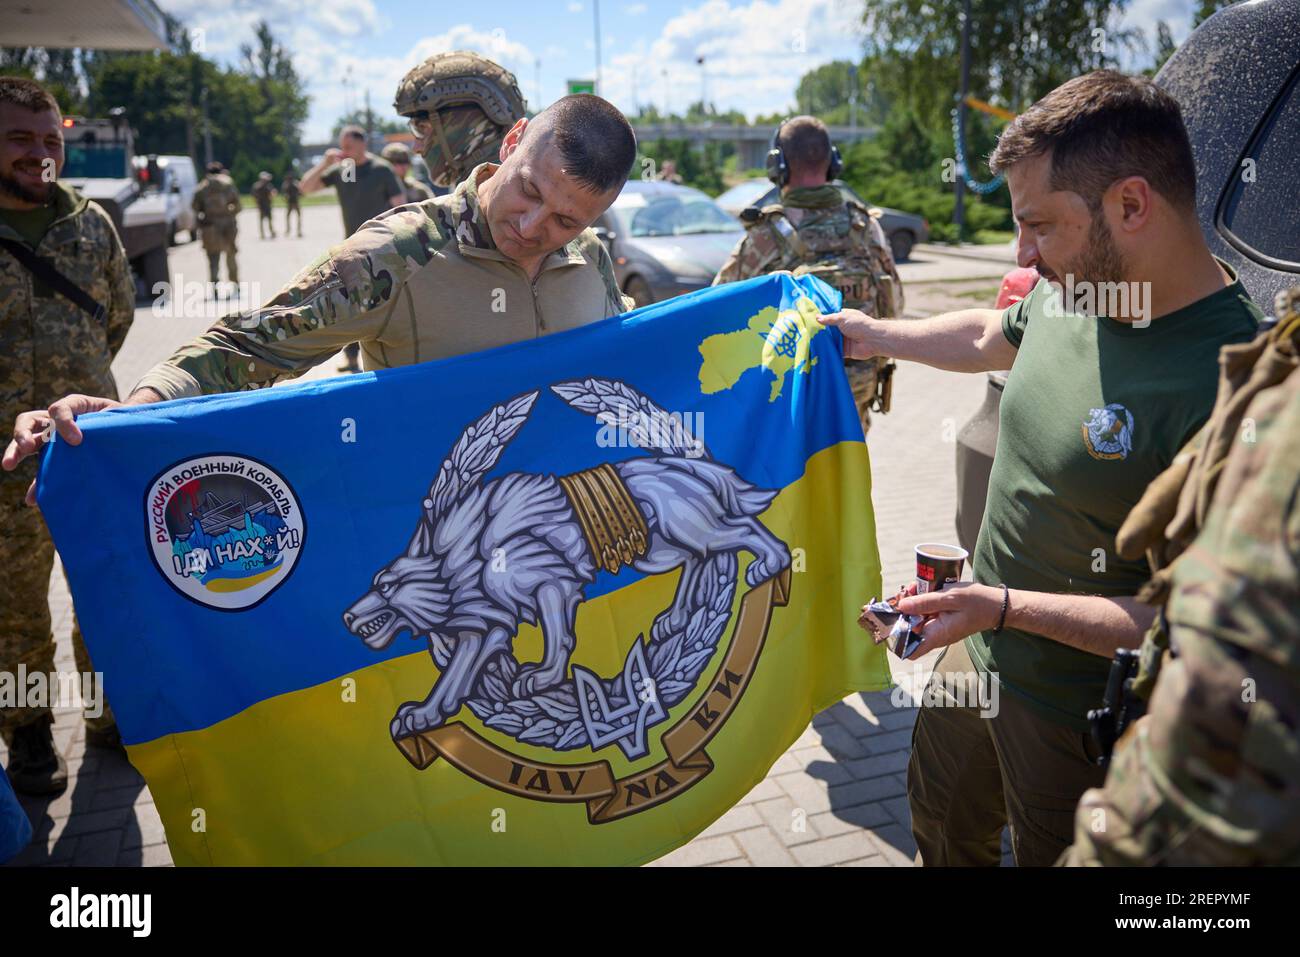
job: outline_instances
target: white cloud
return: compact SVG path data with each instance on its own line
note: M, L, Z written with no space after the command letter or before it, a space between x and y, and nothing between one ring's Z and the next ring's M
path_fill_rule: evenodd
M1121 28L1139 28L1143 32L1147 45L1146 51L1130 55L1120 55L1121 68L1132 70L1142 69L1149 65L1154 56L1158 21L1163 20L1169 27L1175 44L1181 44L1191 32L1193 9L1192 0L1133 0L1123 13L1112 22Z
M308 15L333 32L346 37L373 33L379 28L379 17L371 0L315 0L312 4L305 8ZM304 7L297 7L301 12Z
M794 91L802 74L833 59L860 57L860 4L848 0L753 0L746 2L708 0L671 18L649 43L612 57L602 70L602 93L626 111L632 110L634 74L637 101L664 107L666 95L670 109L679 112L700 99L702 83L707 87L707 98L721 109L738 109L750 116L784 110L793 104ZM696 60L704 56L704 78Z
M238 49L241 43L251 42L253 31L258 21L266 20L277 37L284 37L302 26L318 28L327 36L356 37L375 35L384 27L386 22L376 9L373 0L314 0L308 5L295 0L227 0L219 5L207 0L168 0L165 4L168 12L182 20L189 27L205 30L206 54L219 56Z
M645 14L648 10L647 4L643 3L634 3L624 7L624 12L630 16L639 16Z
M503 29L479 30L467 24L459 24L440 34L419 39L402 55L387 57L359 55L349 49L337 47L322 39L310 40L305 27L300 38L295 38L295 65L309 81L313 102L312 121L304 132L306 141L319 141L327 138L334 120L350 106L356 108L364 106L364 92L370 90L372 109L380 116L393 117L392 98L401 79L412 67L435 54L458 49L471 49L501 64L514 73L526 98L532 95L534 53L526 44L510 39ZM351 75L350 91L342 82Z
M604 37L601 92L622 109L632 111L635 102L669 106L679 112L700 98L701 72L695 57L705 56L708 99L722 109L739 109L751 117L790 108L798 80L805 72L829 60L860 56L860 2L847 0L704 0L670 18L656 34L646 32L627 42ZM389 117L396 84L411 67L434 53L467 47L499 61L515 73L532 107L536 97L535 50L502 29L489 30L462 23L416 41L401 55L377 56L363 52L374 45L364 40L393 27L371 0L231 0L219 10L208 0L167 0L167 8L191 26L207 28L208 56L237 61L239 44L251 42L255 23L264 18L290 50L312 98L312 111L303 136L309 143L327 139L332 123L346 108L363 106L367 88L376 114ZM559 96L561 79L593 75L592 53L588 34L576 44L548 45L542 53L546 93ZM1134 7L1145 7L1179 0L1134 0ZM574 0L567 7L580 13L586 5ZM634 3L623 9L640 13L644 3Z

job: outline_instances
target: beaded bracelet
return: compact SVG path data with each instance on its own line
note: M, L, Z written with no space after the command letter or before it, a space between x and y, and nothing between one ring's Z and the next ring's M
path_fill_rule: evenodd
M1003 631L1009 606L1009 591L1007 586L1003 583L1001 586L1003 593L1000 618L997 626L993 629L992 633L997 634Z

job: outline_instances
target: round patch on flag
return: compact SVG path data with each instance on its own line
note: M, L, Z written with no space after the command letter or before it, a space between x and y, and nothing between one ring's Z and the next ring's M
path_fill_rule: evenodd
M232 454L212 454L183 460L162 471L149 485L145 499L146 535L156 567L169 584L186 597L207 607L230 612L256 606L290 576L305 539L305 521L296 495L287 481L267 465L250 457Z

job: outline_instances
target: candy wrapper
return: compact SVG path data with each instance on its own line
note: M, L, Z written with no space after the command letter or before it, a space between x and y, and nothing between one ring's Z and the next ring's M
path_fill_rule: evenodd
M858 623L878 641L883 639L891 652L902 659L908 658L922 642L923 636L913 632L924 620L923 616L909 615L899 612L890 600L877 600L873 598L863 609Z

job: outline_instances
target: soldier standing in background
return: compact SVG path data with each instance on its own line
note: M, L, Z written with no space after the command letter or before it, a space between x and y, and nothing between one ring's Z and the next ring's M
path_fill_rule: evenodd
M240 197L237 189L220 162L212 162L206 168L207 174L198 186L192 199L192 206L197 216L202 244L208 259L210 282L214 289L219 280L220 254L225 253L227 278L230 283L238 283L237 246L237 215L240 209Z
M61 113L55 100L38 83L22 78L0 77L0 414L6 417L23 409L44 406L71 391L117 396L110 365L127 335L134 316L134 284L122 245L106 212L57 180L64 163ZM24 492L36 474L36 459L0 475L0 671L15 675L21 665L29 673L54 673L54 643L47 597L55 550L40 513L23 505ZM4 707L0 712L0 732L9 748L8 774L15 789L28 794L54 794L67 787L67 765L53 744L49 702L42 706ZM106 705L99 718L87 718L86 739L89 746L122 747L115 723ZM74 616L72 642L78 671L93 671Z
M384 147L381 154L392 166L401 181L406 193L406 202L411 203L420 202L434 197L432 191L422 183L411 178L412 157L411 152L403 143L390 143Z
M290 224L292 216L297 215L297 237L302 238L302 219L299 199L301 190L298 181L291 170L284 177L281 187L281 193L286 201L286 215L285 232L286 236L290 235Z
M259 216L259 238L266 238L265 232L269 230L270 238L275 238L272 217L272 199L277 194L272 182L272 173L263 170L252 187L251 192L258 208Z
M1300 724L1300 286L1277 295L1277 326L1251 343L1223 347L1217 403L1208 422L1147 490L1116 536L1121 557L1135 559L1146 553L1155 574L1138 598L1163 608L1143 640L1131 693L1150 704L1118 744L1103 787L1084 792L1075 816L1075 839L1057 863L1068 865L1300 865L1300 758L1295 733Z
M387 161L367 151L365 130L351 124L340 131L339 147L327 150L322 160L305 174L300 183L301 195L309 195L327 186L335 187L344 220L345 237L351 237L365 223L391 208L405 204L406 193L397 175ZM350 343L344 348L345 362L337 371L346 372L360 372L358 343Z
M750 207L740 214L747 232L714 279L714 285L742 280L780 270L818 276L843 294L843 308L854 308L880 318L900 318L903 310L903 288L875 209L871 210L845 195L833 183L843 164L823 122L811 116L800 116L783 122L775 131L767 160L768 177L781 188L781 202L761 208ZM893 361L888 359L844 360L864 431L870 429L870 411L889 411Z

